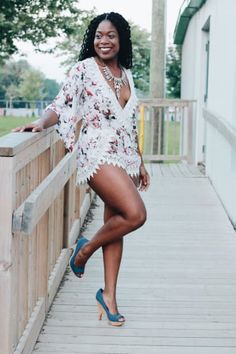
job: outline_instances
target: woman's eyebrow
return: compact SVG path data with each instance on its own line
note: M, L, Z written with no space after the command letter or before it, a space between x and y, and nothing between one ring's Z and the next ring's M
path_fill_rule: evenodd
M113 30L109 31L106 33L117 33ZM101 33L102 34L104 32L100 31L96 31L96 33Z

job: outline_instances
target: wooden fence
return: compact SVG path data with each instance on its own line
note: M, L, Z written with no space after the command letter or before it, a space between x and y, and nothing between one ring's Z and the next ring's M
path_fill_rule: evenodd
M194 114L193 109L194 101L190 100L168 99L148 99L144 100L141 100L139 107L140 112L139 116L140 120L139 125L139 137L140 147L146 161L150 161L185 160L192 164L193 160L193 118Z
M76 152L65 154L63 143L59 141L56 132L52 128L40 133L12 133L0 138L0 329L0 352L5 354L14 353L30 353L44 320L45 316L59 285L67 265L73 245L78 235L85 216L93 197L91 190L86 186L79 188L75 187L76 169Z

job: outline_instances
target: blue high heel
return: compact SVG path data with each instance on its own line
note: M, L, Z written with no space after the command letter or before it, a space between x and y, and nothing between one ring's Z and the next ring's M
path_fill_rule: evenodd
M121 326L125 323L125 319L124 318L120 313L114 314L112 314L110 313L108 308L104 301L103 296L103 290L101 289L99 289L96 294L96 299L98 304L98 308L99 312L98 319L101 320L104 313L106 313L109 323L113 326ZM123 319L122 321L120 320Z
M74 251L70 259L69 263L70 267L73 272L77 277L81 278L81 276L82 274L83 276L85 267L84 266L78 267L74 263L76 255L77 255L80 250L88 241L85 237L82 236L78 241Z

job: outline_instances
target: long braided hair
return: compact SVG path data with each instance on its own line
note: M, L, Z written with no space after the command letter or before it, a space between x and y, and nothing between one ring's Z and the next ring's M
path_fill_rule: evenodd
M83 60L90 57L96 56L96 53L94 49L94 41L95 35L97 28L101 22L105 20L109 20L117 30L119 35L119 39L120 49L118 55L118 60L121 65L127 69L130 69L132 66L132 50L131 33L129 23L125 20L123 16L118 13L111 12L109 13L105 13L98 16L93 19L88 26L84 36L79 56L79 60Z

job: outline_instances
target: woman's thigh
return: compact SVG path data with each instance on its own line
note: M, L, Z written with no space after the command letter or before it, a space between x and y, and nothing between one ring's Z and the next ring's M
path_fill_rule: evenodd
M130 213L135 212L145 213L145 207L143 202L132 180L125 171L121 168L109 164L101 165L96 174L90 179L89 184L91 188L95 191L108 207L120 213L125 215Z

